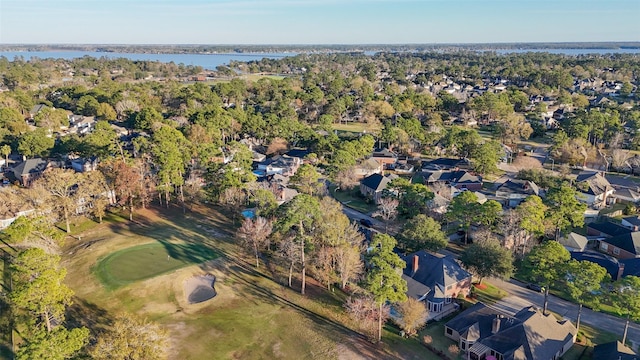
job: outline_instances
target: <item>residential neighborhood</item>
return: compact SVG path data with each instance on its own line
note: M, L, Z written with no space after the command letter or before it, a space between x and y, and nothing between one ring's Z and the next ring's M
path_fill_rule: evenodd
M14 62L0 57L0 68L10 76L0 77L0 148L1 152L0 225L3 277L0 310L0 359L21 355L55 333L79 339L69 353L96 359L109 351L107 343L128 322L143 339L164 354L148 358L201 358L219 348L223 358L363 358L515 360L635 358L640 345L640 165L640 115L636 56L505 54L470 52L313 53L229 64L215 70L156 62L86 58ZM24 293L40 275L22 264L44 263L57 277L50 284L58 311L40 313ZM210 334L211 342L199 347L184 334Z

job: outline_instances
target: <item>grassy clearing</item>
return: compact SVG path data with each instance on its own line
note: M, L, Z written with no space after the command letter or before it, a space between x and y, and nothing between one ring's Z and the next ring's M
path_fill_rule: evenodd
M198 244L178 243L152 243L124 249L110 254L99 261L95 268L95 273L98 278L107 288L112 289L138 281L148 279L193 264L215 259L216 253L204 246Z
M308 277L307 295L298 294L299 282L294 282L294 290L285 286L285 276L276 264L262 264L258 272L233 243L228 219L213 210L194 206L194 211L185 215L178 209L142 210L134 216L135 223L125 222L106 222L83 234L80 240L70 241L63 252L63 264L68 270L66 283L77 293L69 317L95 331L104 328L115 314L123 311L136 314L158 323L168 330L171 346L169 358L182 359L272 359L334 359L338 358L415 359L431 358L427 350L414 340L397 338L397 329L387 328L384 345L374 345L358 332L358 324L353 322L343 309L345 294L338 290L328 291ZM122 250L140 248L152 244L182 244L200 247L219 255L216 260L184 267L168 273L110 289L104 286L92 270L100 260ZM193 276L207 273L215 275L217 296L211 300L200 304L189 304L184 293L184 282ZM166 256L155 255L166 262Z
M336 190L336 186L332 186L329 190L332 196L337 200L347 206L353 209L363 213L367 214L376 210L375 204L368 202L359 195L359 188L355 188L351 190Z
M459 359L463 359L462 355L456 356L453 355L448 352L451 345L457 345L456 342L448 338L444 335L445 323L452 319L455 316L450 316L440 321L434 322L426 326L423 330L419 332L419 336L421 341L428 344L432 348L447 354L450 358Z
M360 123L350 122L352 123L348 123L342 124L343 123L336 124L332 124L332 129L340 131L359 133L362 133L365 129L365 128L364 124Z

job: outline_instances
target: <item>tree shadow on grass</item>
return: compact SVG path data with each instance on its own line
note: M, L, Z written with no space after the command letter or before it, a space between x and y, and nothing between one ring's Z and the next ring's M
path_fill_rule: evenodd
M219 269L229 277L233 278L234 282L241 285L248 296L258 298L263 302L282 307L287 307L296 311L311 320L320 327L325 335L342 346L366 358L384 359L397 357L387 352L382 344L378 345L372 344L366 336L354 330L335 320L306 308L287 298L287 289L283 295L275 293L271 288L261 286L259 281L253 281L252 278L261 278L267 281L274 281L270 277L255 270L252 265L237 258L227 259L226 266ZM307 296L316 298L310 293L319 294L324 290L307 283ZM203 267L203 270L210 270L210 268ZM293 288L288 290L294 292Z

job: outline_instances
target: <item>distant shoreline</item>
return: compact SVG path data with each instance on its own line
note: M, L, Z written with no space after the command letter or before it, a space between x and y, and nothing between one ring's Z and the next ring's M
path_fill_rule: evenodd
M640 41L636 42L593 42L505 43L444 44L328 44L306 45L301 44L281 45L277 44L269 45L225 45L181 44L168 45L160 44L138 45L116 44L0 44L0 51L89 51L111 53L169 54L201 54L205 55L224 54L232 54L281 53L294 52L292 53L355 52L372 51L377 52L394 51L392 52L409 51L452 50L487 51L512 50L524 51L535 50L573 49L578 50L600 49L611 50L640 49Z

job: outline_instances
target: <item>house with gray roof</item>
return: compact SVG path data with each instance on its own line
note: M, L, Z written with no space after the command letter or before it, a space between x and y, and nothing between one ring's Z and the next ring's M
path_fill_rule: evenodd
M35 158L31 159L28 159L14 166L12 170L8 175L10 176L10 180L19 182L22 186L29 187L33 181L40 177L45 170L49 167L49 161L41 158Z
M600 207L606 206L608 198L616 191L602 173L598 172L581 172L576 179L577 193L576 198L589 206Z
M558 242L565 247L568 251L573 252L571 251L576 251L580 252L585 250L588 244L588 239L584 236L579 234L572 232L566 236L559 239Z
M457 342L460 349L466 353L466 358L476 360L487 359L491 356L496 359L507 360L557 360L572 347L578 330L567 320L558 321L553 314L544 315L538 308L528 307L524 308L512 316L482 303L477 303L445 324L445 336Z
M639 231L640 229L640 217L636 216L631 216L627 217L624 217L621 221L621 225L630 229L633 231Z
M600 240L599 250L616 258L621 259L640 258L640 232L631 232L629 233Z
M616 199L616 202L637 204L640 200L640 192L633 189L627 188L617 188L611 196Z
M505 206L512 208L516 207L529 196L532 195L540 196L541 194L539 187L532 181L512 179L509 179L497 187L496 194L497 201L501 202Z
M640 358L634 351L623 344L619 341L616 341L598 345L594 347L592 358L599 360L640 360Z
M460 295L466 296L470 293L471 287L472 275L461 267L453 257L436 254L422 250L415 253L408 255L403 258L407 265L404 270L402 276L407 282L408 289L407 296L424 302L430 314L430 319L438 319L458 309L453 300Z
M465 190L478 191L482 189L482 177L475 175L463 170L452 171L446 170L438 170L436 171L421 171L416 173L412 178L412 182L428 185L439 183L453 186L460 190Z
M387 186L393 179L398 178L398 176L392 174L384 176L377 173L375 173L368 176L361 180L360 185L360 190L361 194L373 200L376 204L379 203L383 193Z

